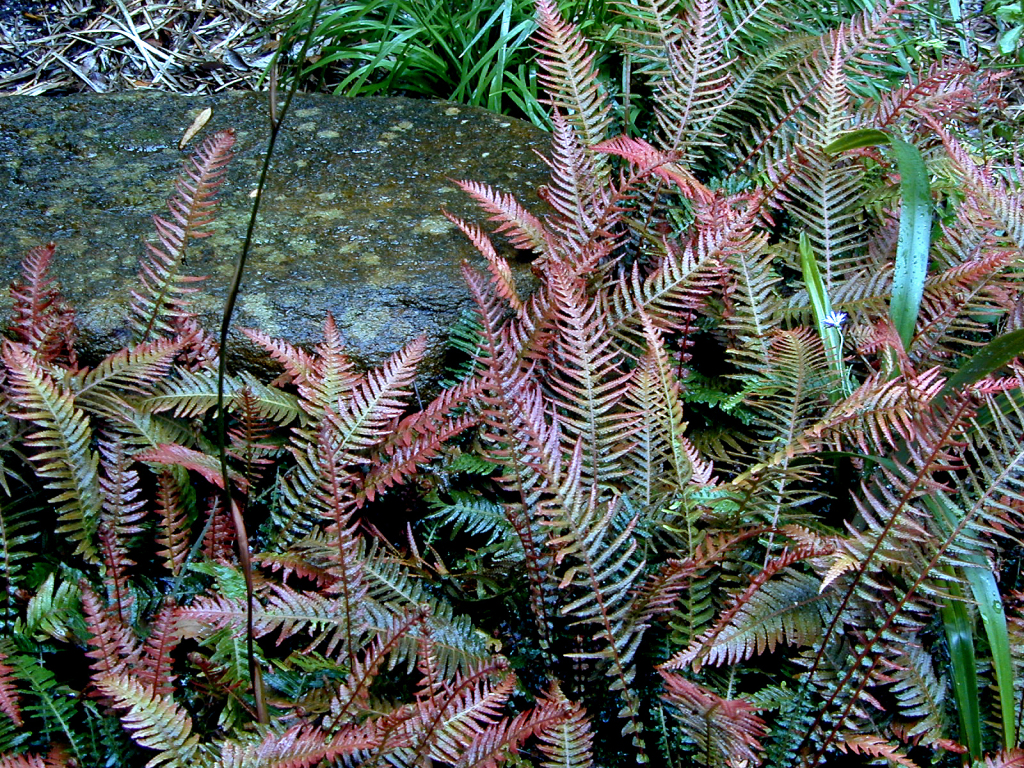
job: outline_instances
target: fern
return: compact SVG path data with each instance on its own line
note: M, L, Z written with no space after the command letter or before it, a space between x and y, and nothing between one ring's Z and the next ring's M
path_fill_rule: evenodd
M667 672L661 672L666 685L664 697L673 707L673 712L689 737L695 743L697 764L707 766L721 765L727 760L745 760L755 763L761 748L759 740L765 733L765 725L752 706L741 700L726 699L680 676Z
M177 195L169 200L168 205L173 221L154 216L159 241L158 245L147 244L149 257L141 261L140 279L141 291L132 293L133 325L138 342L146 342L155 336L172 332L171 319L184 315L187 295L195 290L186 286L199 279L179 274L189 239L206 237L212 234L204 229L212 222L217 190L222 181L235 139L232 131L223 131L207 138L176 183Z
M59 385L29 352L10 342L5 342L2 354L9 371L11 389L20 406L12 415L16 418L32 422L36 427L26 442L32 448L41 449L32 457L40 476L48 480L45 487L59 493L51 498L57 512L60 532L67 534L76 545L75 552L93 560L98 556L94 535L100 512L100 497L98 483L98 456L90 445L92 437L90 425L83 411L76 407L72 394Z
M123 710L122 721L136 742L142 746L159 752L146 763L147 767L163 765L185 768L201 755L198 735L192 733L193 724L191 718L182 708L166 697L146 690L142 684L122 675L107 675L96 682L99 690L114 700L118 709Z

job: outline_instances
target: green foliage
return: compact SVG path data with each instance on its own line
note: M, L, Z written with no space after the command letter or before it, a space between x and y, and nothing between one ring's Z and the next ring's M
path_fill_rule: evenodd
M302 66L299 77L320 89L347 96L364 96L385 93L443 98L500 112L516 111L540 123L547 119L540 103L530 38L536 31L532 0L359 0L324 4L314 34L313 54ZM587 29L602 35L613 20L608 0L562 0L563 11L584 21ZM282 22L283 34L279 50L288 52L309 26L312 4L301 5ZM280 57L271 66L280 66Z

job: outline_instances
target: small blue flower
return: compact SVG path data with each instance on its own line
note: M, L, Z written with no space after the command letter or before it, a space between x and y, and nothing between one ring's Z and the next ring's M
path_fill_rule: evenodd
M843 312L832 311L827 314L823 320L824 327L840 330L848 318L847 313Z

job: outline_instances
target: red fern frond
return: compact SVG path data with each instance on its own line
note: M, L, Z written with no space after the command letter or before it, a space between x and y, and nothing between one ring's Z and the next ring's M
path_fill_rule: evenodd
M142 647L137 670L138 679L155 695L172 698L174 693L173 681L177 678L173 673L173 662L171 655L182 639L177 629L176 607L173 602L168 602L163 605L150 625L150 633Z
M836 741L837 745L841 752L865 755L875 758L883 758L888 765L897 765L906 768L918 768L918 764L909 758L897 747L876 736L865 734L841 734Z
M17 728L23 725L18 689L13 677L14 669L5 663L7 655L0 650L0 712L8 716Z
M304 724L294 725L283 733L269 731L261 741L245 744L228 741L222 750L221 765L226 767L258 766L262 768L310 768L325 764L337 764L341 758L357 754L364 754L380 746L381 739L375 732L375 721L368 721L364 726L350 725L335 732L329 733L316 726Z
M223 489L223 480L220 464L216 457L178 444L160 444L136 453L135 460L161 465L177 466L196 472L213 485ZM247 478L232 470L229 474L229 478L240 490L245 491L249 485Z
M186 512L181 503L179 487L176 479L170 471L164 471L158 477L155 511L159 519L160 532L156 535L156 542L163 548L157 553L164 558L164 565L177 577L187 557L189 546L189 534Z
M487 235L477 225L469 223L447 211L443 211L444 215L458 227L470 240L487 262L495 290L500 297L506 300L515 312L521 313L523 309L523 303L518 294L512 272L507 260L498 254Z
M13 304L11 330L17 340L27 346L41 362L52 362L63 359L75 366L74 339L75 335L74 312L65 301L49 275L49 268L56 246L52 242L47 245L32 248L21 263L22 276L11 284L10 293Z
M140 651L137 638L127 625L102 606L99 599L85 581L79 584L86 627L92 635L88 642L91 650L86 652L87 657L94 660L90 667L93 671L92 680L97 684L108 675L121 673L138 660Z
M595 63L596 53L589 50L587 43L573 23L563 20L556 3L551 0L536 0L536 16L538 25L537 44L541 69L539 80L549 95L549 103L567 116L586 147L594 146L606 137L607 128L611 121L610 105L601 88ZM607 164L597 161L594 168L594 179L604 179L608 173Z
M155 334L168 334L174 332L168 318L188 314L186 307L188 294L195 291L187 285L202 279L179 274L189 239L208 237L211 233L205 230L213 221L216 203L215 195L223 180L235 140L234 131L219 131L207 139L184 169L175 186L176 192L168 201L172 222L154 215L159 245L147 244L148 258L140 259L140 274L141 292L132 292L133 324L139 341L146 342Z
M233 520L230 513L221 502L220 494L216 494L209 501L207 515L207 519L211 519L202 546L202 551L205 557L212 561L222 563L231 563L235 562L236 544L236 533Z
M660 669L664 684L663 698L674 707L676 716L686 735L697 743L699 753L709 758L708 765L725 764L727 760L733 764L744 760L756 766L761 745L759 741L767 732L764 721L756 714L757 708L740 699L725 699L703 687L680 676Z
M488 219L499 224L494 232L504 234L514 248L533 251L542 258L550 257L554 249L551 240L551 235L544 224L524 207L510 194L502 194L482 182L456 180L456 184L475 200L490 215Z

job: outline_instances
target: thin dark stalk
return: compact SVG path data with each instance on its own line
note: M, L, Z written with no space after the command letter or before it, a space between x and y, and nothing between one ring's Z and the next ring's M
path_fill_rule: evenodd
M252 242L264 190L277 138L300 81L299 74L315 31L320 9L321 0L313 0L308 30L298 57L297 71L283 104L278 111L276 101L276 86L270 90L270 132L267 149L262 165L255 196L242 249L238 257L225 304L220 330L217 393L217 445L223 483L224 502L232 510L237 532L238 544L246 582L247 655L248 667L259 722L265 724L269 722L264 696L261 673L257 666L254 652L253 623L254 596L252 570L248 549L248 539L244 527L244 509L239 509L232 501L227 462L227 417L224 399L228 337L231 322Z

